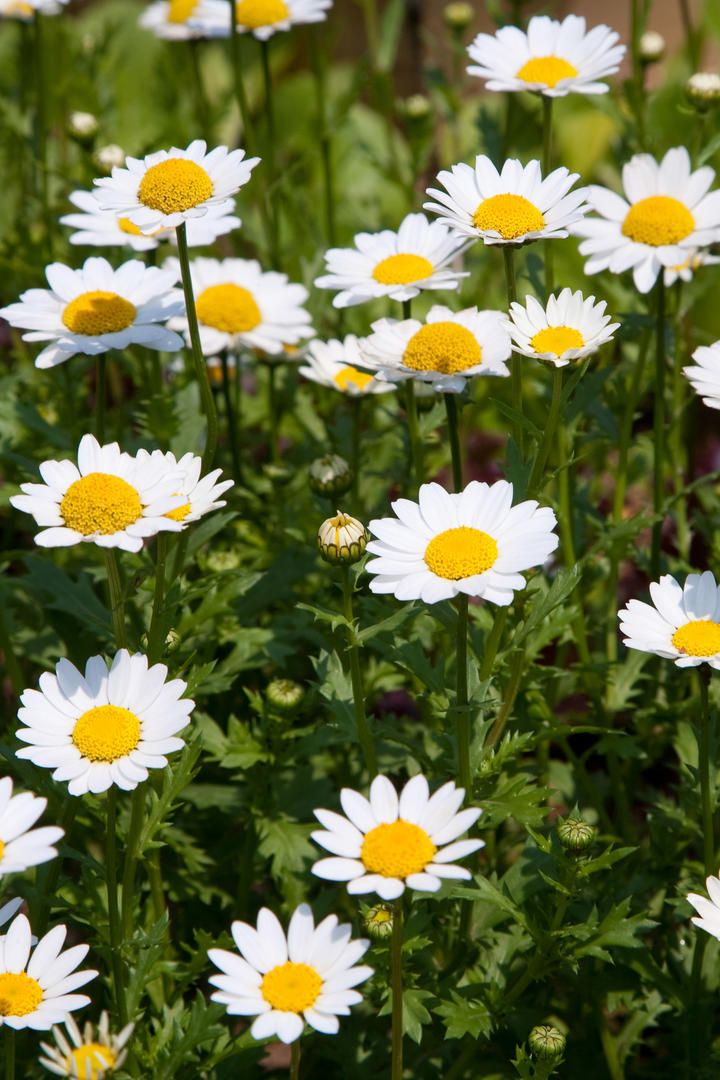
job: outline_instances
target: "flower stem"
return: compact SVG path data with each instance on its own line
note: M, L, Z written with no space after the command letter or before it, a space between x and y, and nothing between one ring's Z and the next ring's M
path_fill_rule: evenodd
M517 298L514 259L514 247L509 244L503 244L503 250L507 295L508 311ZM522 413L522 373L521 358L517 354L512 358L511 375L512 408L518 413ZM523 447L524 435L522 426L518 419L513 435L522 455Z
M96 399L95 403L96 409L96 436L98 441L102 446L105 436L105 417L106 395L107 353L99 353L96 359L96 378L95 395Z
M546 179L551 169L552 147L552 114L553 98L546 95L541 95L543 112L542 153L542 163L543 177ZM545 285L546 301L551 294L554 286L553 261L553 241L549 239L544 241Z
M472 798L472 782L470 766L470 716L468 702L467 658L468 618L468 596L463 593L456 597L457 617L456 662L456 730L460 783L465 789L467 798Z
M275 163L275 123L273 89L268 40L262 40L260 44L265 96L265 109L267 121L267 138L265 142L265 152L264 157L267 168L266 190L269 214L269 246L274 269L280 270L280 255L276 189L277 178Z
M359 652L355 634L352 595L352 586L349 566L342 565L343 597L343 613L349 624L347 631L348 639L347 653L349 662L358 739L370 778L374 779L378 771L375 751L366 716L364 688L359 658Z
M315 25L310 27L311 62L315 81L320 149L323 169L327 235L329 246L335 246L336 240L334 180L331 137L327 121L327 89L325 52L321 47L320 36L322 32L321 26Z
M448 436L450 444L451 454L454 492L460 492L463 488L461 449L459 435L459 420L456 396L454 393L443 393L445 402L448 428Z
M105 866L111 955L115 1002L121 1025L125 1025L128 1021L123 982L123 966L120 951L122 940L118 904L117 875L116 826L117 790L114 782L107 791L107 822Z
M201 47L199 39L190 38L187 43L193 87L193 96L196 109L196 119L202 133L210 140L212 135L210 121L210 112L203 83L199 51Z
M237 21L235 15L235 0L229 0L231 9L230 28L230 41L231 63L234 79L235 94L242 119L243 133L243 140L248 156L253 156L255 152L255 136L248 102L243 81L239 53L239 36L237 30Z
M289 1076L289 1080L299 1080L300 1070L301 1047L299 1037L291 1045L291 1054Z
M226 350L222 350L221 357L223 395L225 404L228 432L230 439L230 447L233 465L234 480L239 483L241 476L241 461L238 426L231 388L228 367L228 358ZM236 357L236 365L239 365L239 358Z
M36 10L33 21L34 29L34 56L36 88L35 139L35 156L36 186L39 191L45 232L45 239L48 257L52 260L53 238L53 219L50 212L48 186L47 97L44 67L44 49L43 16Z
M111 611L116 645L118 649L125 648L127 643L125 629L125 601L118 560L115 549L105 549L104 553L109 594L109 600Z
M526 494L526 498L533 498L541 487L546 464L556 431L562 400L563 378L563 368L553 367L553 382L551 402L543 432L543 437L539 445L530 475Z
M710 667L704 666L699 673L700 683L700 738L698 744L699 766L701 790L704 866L706 877L714 874L716 870L713 811L713 799L711 775L711 722L708 690L710 675Z
M402 970L403 916L403 897L394 903L391 960L392 1025L391 1076L391 1080L402 1080L403 1070L403 1051L402 1047L403 1029Z
M354 508L358 506L359 494L359 472L360 450L360 434L362 399L359 395L350 398L351 416L351 447L350 464L352 477L351 488L351 496Z
M665 372L666 366L665 343L665 290L662 270L658 276L656 291L656 334L654 419L653 432L654 454L654 514L661 515L664 497L665 412ZM658 519L653 526L652 535L650 573L652 580L657 580L660 569L660 552L662 521Z
M167 535L161 531L157 536L157 545L155 582L151 620L148 635L148 663L153 664L159 659L162 653L162 626L160 616L164 596L165 572L167 553Z
M138 857L138 844L145 811L145 789L142 783L135 788L132 795L130 822L125 847L125 856L122 883L122 926L124 939L132 938L134 908L133 901L135 896L134 886Z
M195 375L199 386L202 406L207 425L207 438L202 460L203 473L208 472L212 466L217 444L218 430L216 407L209 381L206 363L202 352L190 268L185 222L176 228L177 244L191 344L192 357Z
M270 461L274 464L279 461L278 434L278 410L276 376L276 367L274 363L270 363L267 367L268 374L267 393L267 402L269 437L269 453Z
M16 1056L15 1052L16 1046L15 1030L7 1025L3 1025L4 1029L5 1059L5 1080L14 1080L15 1076L15 1062Z
M417 407L415 396L413 379L408 379L405 383L404 391L405 395L406 415L415 483L416 489L420 487L424 478L424 458L422 442L419 430Z

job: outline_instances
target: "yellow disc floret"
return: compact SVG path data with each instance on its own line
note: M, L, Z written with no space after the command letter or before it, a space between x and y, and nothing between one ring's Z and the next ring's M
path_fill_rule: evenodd
M0 840L0 859L1 861L4 849L4 844L2 840Z
M289 961L271 969L264 977L261 984L261 992L264 999L275 1009L285 1012L300 1013L313 1006L322 989L322 979L315 969L305 963L294 963Z
M281 0L236 0L235 8L236 14L236 20L239 25L252 29L256 29L263 26L272 25L288 18L289 12L287 5Z
M61 502L59 509L65 525L86 536L98 533L106 535L122 531L142 516L142 505L138 492L126 481L114 475L97 472L88 474L71 484Z
M210 198L213 194L213 184L208 174L201 166L190 160L182 158L170 158L149 168L142 178L138 190L138 199L143 205L167 215L185 211L194 207Z
M197 6L197 0L170 0L167 21L170 23L180 24L186 22ZM82 1072L78 1074L82 1076Z
M714 656L720 653L720 624L709 620L695 620L687 623L674 632L672 639L672 644L681 654L697 657L707 657Z
M657 195L640 200L632 206L626 216L622 226L622 233L633 241L653 246L671 245L676 244L691 234L695 228L694 218L689 210L681 201L668 196Z
M437 849L426 832L417 825L399 819L391 823L382 824L369 831L366 835L361 848L361 859L367 871L384 877L403 878L422 871L431 863Z
M175 509L168 512L164 516L178 522L183 521L191 510L191 504L188 502ZM182 493L174 493L175 496L180 496Z
M373 375L359 370L352 366L345 366L332 378L341 391L347 391L350 385L354 385L357 389L362 390L372 381Z
M530 83L544 84L552 89L562 79L578 76L578 70L564 59L551 55L550 56L533 58L527 61L518 71L516 77Z
M545 328L534 335L531 340L531 347L539 354L549 353L559 357L568 350L582 348L585 343L581 334L577 329L563 325Z
M136 308L132 303L115 293L101 290L85 292L73 300L65 308L62 315L63 324L73 333L82 335L95 336L119 332L132 325L136 314Z
M136 748L140 740L140 720L134 713L122 707L111 705L103 705L89 710L80 716L76 722L72 734L72 742L84 757L92 761L109 763L127 755Z
M425 257L413 254L397 254L387 257L377 264L373 271L372 276L377 282L387 285L406 284L428 278L434 273L434 265Z
M444 374L453 374L481 364L482 360L482 351L474 336L467 328L450 321L442 321L425 325L410 339L403 355L403 363L405 367L418 371L435 371Z
M43 999L43 992L38 982L23 971L18 973L5 972L0 974L0 1016L7 1017L13 1016L18 1017L27 1015L35 1011Z
M483 573L492 567L498 556L498 549L496 541L483 531L470 527L462 526L443 531L433 538L427 546L424 556L424 560L429 569L439 577L450 580L459 580Z
M100 1080L107 1069L112 1069L115 1063L115 1058L110 1048L102 1044L91 1042L72 1050L71 1055L66 1060L67 1076L76 1076L85 1080Z
M251 292L246 288L233 284L212 285L201 292L196 301L196 310L199 321L205 325L227 333L238 333L247 332L258 326L262 320L262 314Z
M498 233L504 240L514 240L529 233L541 231L545 225L542 213L528 200L523 196L514 194L498 194L483 201L476 210L472 220L475 227L482 231L492 231Z
M121 231L130 235L141 236L154 237L164 232L168 232L169 230L161 228L150 233L144 233L134 224L127 218L121 218L117 220L117 224Z

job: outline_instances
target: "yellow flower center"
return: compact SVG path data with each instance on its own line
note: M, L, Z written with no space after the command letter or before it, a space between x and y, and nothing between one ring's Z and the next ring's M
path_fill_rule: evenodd
M70 485L60 504L60 512L66 526L86 536L99 532L104 535L121 531L137 520L142 515L142 506L138 492L126 481L114 475L97 472L81 478Z
M562 58L551 55L550 56L533 58L526 62L517 72L517 77L529 83L542 83L552 88L562 79L577 76L578 70Z
M0 1016L23 1016L34 1012L43 999L43 992L38 982L24 972L16 973L0 973Z
M143 232L127 218L119 218L117 223L121 231L131 235L153 237L159 235L164 232L168 232L169 230L161 228L148 234Z
M570 349L582 348L585 343L581 334L576 328L564 326L548 327L535 334L531 340L531 347L538 353L549 353L559 357L565 352Z
M196 301L196 310L198 318L203 324L227 333L238 333L250 331L260 324L262 320L261 312L251 292L245 288L234 284L222 284L208 287L200 293Z
M391 921L392 915L391 911L384 907L378 907L369 917L368 921L374 924L383 925L390 921Z
M406 347L403 357L403 365L415 371L436 371L446 375L459 372L482 363L482 351L474 336L467 328L450 321L443 321L425 325L413 335Z
M138 746L140 739L140 720L135 714L124 708L112 705L103 705L89 710L80 716L76 722L72 734L72 741L84 757L92 761L111 762L125 756Z
M283 1012L300 1013L313 1006L322 989L322 979L315 969L303 963L294 963L289 961L271 969L264 977L261 984L261 992L263 997L273 1008Z
M523 196L512 194L498 194L483 201L476 210L472 219L475 227L483 231L490 230L499 233L503 239L512 240L530 233L542 230L545 224L543 216L537 208Z
M274 24L288 18L289 12L287 5L281 0L235 0L236 20L239 25L253 29Z
M65 1061L65 1066L68 1071L68 1076L76 1076L84 1080L97 1080L104 1075L105 1070L112 1069L115 1063L115 1058L110 1048L102 1044L91 1042L71 1051L71 1055Z
M2 840L0 840L0 859L1 861L4 849L4 844Z
M363 842L361 852L361 859L368 872L379 874L384 877L404 878L411 874L422 872L432 860L437 849L425 831L418 826L399 819L391 823L379 825L367 833Z
M677 243L692 233L695 227L694 218L685 205L677 199L659 194L640 200L631 207L622 225L622 233L634 241L652 246L671 245Z
M194 207L210 198L213 193L213 184L206 171L193 161L182 158L170 158L149 168L142 178L138 190L138 199L143 205L166 214L179 213Z
M425 551L424 560L429 569L438 576L450 580L459 580L483 573L492 567L498 556L498 549L496 541L486 533L471 527L462 526L443 531L431 540Z
M33 7L29 4L22 2L22 0L11 0L2 6L2 13L7 16L33 17L35 13Z
M183 521L191 509L191 505L189 502L173 510L167 512L164 516L178 522ZM178 496L185 493L174 493L174 496Z
M82 294L70 302L63 311L62 320L65 326L73 333L83 335L96 336L118 332L132 325L136 312L135 305L113 292L94 290Z
M434 266L427 258L413 254L396 254L383 259L373 270L372 277L381 284L389 285L404 284L428 278L434 273Z
M167 21L171 23L183 23L187 21L197 5L197 0L170 0L169 9L167 17ZM78 1075L83 1076L82 1072Z
M347 391L350 384L356 386L359 390L363 390L373 379L373 375L359 370L352 366L345 366L332 378L341 391Z
M696 620L689 622L675 631L671 639L674 646L680 652L686 655L697 657L709 657L720 653L720 624L709 620Z

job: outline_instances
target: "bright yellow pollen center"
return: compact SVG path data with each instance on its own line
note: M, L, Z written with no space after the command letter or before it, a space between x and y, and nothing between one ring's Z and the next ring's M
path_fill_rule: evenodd
M403 355L403 365L415 371L436 371L446 375L459 372L482 363L482 351L473 334L466 328L454 322L444 321L425 325L410 339Z
M349 384L351 384L362 390L372 381L373 375L359 370L352 366L347 366L343 368L333 377L336 384L342 391L347 391Z
M60 513L66 525L85 536L98 532L105 535L120 531L136 521L142 515L142 505L137 491L126 481L113 475L97 472L81 478L71 484L60 504Z
M709 620L696 620L689 622L675 631L671 639L674 646L680 652L686 655L697 657L709 657L720 653L720 624Z
M376 924L383 924L391 920L391 911L381 907L371 915L370 922Z
M99 1076L104 1075L104 1071L112 1068L116 1062L110 1047L94 1042L72 1050L70 1057L66 1058L66 1066L69 1075L75 1075L84 1080L96 1080ZM89 1073L87 1069L87 1062L90 1066ZM71 1071L74 1063L75 1071Z
M191 509L191 505L189 502L173 510L167 512L164 516L178 522L183 521ZM175 496L179 496L182 493L174 493Z
M425 551L424 560L429 569L438 576L450 580L459 580L483 573L492 567L498 556L498 548L495 540L485 532L471 527L462 526L443 531L431 540Z
M287 5L281 0L237 0L235 7L236 11L236 20L239 25L253 29L274 24L288 18L289 12Z
M137 310L132 303L115 293L101 290L85 292L73 300L65 308L62 315L62 322L72 333L93 336L118 332L132 325Z
M261 984L261 992L264 999L275 1009L285 1012L300 1013L313 1006L322 989L322 979L315 969L303 963L288 962L271 969L264 977Z
M187 21L197 5L197 0L170 0L169 9L167 17L167 21L171 23L183 23ZM81 1071L80 1075L83 1075Z
M622 233L633 241L653 246L674 245L694 232L695 224L693 216L684 204L678 200L669 196L659 195L640 200L631 207L622 225Z
M0 1016L23 1016L34 1012L43 999L43 992L38 982L24 972L16 973L6 973L0 974Z
M526 62L517 72L517 77L529 83L541 83L551 88L555 86L561 79L577 76L578 70L562 58L551 55L550 56L533 58Z
M1 861L4 849L4 845L3 841L0 840L0 859Z
M372 277L381 284L390 285L405 284L428 278L434 273L434 266L427 258L413 254L396 254L383 259L373 270Z
M512 194L498 194L483 201L478 207L473 216L473 225L483 231L495 231L505 240L513 240L530 233L542 230L545 224L543 216L537 208L523 196Z
M418 826L399 819L394 822L379 825L367 833L363 842L361 852L361 859L368 872L379 874L384 877L404 878L409 875L423 871L432 860L437 850L426 832Z
M559 357L565 352L570 349L582 348L585 344L582 335L576 328L564 326L548 327L535 334L531 340L531 347L538 353L549 353Z
M247 332L259 325L262 320L261 312L251 292L243 287L233 284L222 284L208 287L200 293L196 301L196 310L198 318L203 324L227 333L238 333Z
M72 741L82 755L92 761L111 762L125 756L132 750L136 748L140 740L140 720L134 713L122 707L111 705L103 705L89 710L80 716L76 722L72 734Z
M170 158L149 168L141 180L138 190L138 199L144 205L165 214L170 214L182 212L198 205L211 197L213 193L213 184L206 171L193 161L181 158Z

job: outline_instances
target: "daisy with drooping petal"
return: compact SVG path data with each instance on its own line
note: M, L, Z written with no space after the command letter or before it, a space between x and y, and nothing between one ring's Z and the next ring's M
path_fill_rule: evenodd
M229 152L227 147L220 146L207 153L205 140L195 140L184 150L176 147L146 155L144 159L126 158L125 167L113 167L111 177L98 178L94 182L99 189L95 196L101 208L114 211L117 217L127 219L147 235L161 228L177 227L191 219L204 216L211 205L219 205L229 212L232 197L250 178L251 171L260 161L258 157L245 159L245 150L237 149Z
M312 334L311 317L302 305L308 299L308 292L303 285L290 282L285 274L272 271L264 272L256 260L197 258L190 263L190 269L202 350L205 355L216 355L225 350L242 346L261 349L269 353L276 354ZM172 328L183 331L190 345L187 316L171 321ZM179 274L180 266L176 259L170 258L164 263Z
M710 898L694 893L687 894L686 900L694 907L698 914L691 918L691 922L716 938L720 940L720 878L709 875L706 880L706 888Z
M53 846L64 834L64 829L53 826L47 826L36 829L30 829L46 808L47 800L27 791L13 796L13 780L9 777L3 777L0 781L0 879L5 874L24 871L28 868L45 862L57 856L57 849Z
M53 780L68 783L69 795L104 792L113 784L124 790L132 790L148 778L148 769L167 767L166 754L182 749L185 744L177 735L187 724L195 702L181 696L187 688L185 681L174 679L166 682L168 668L162 664L148 665L148 657L121 649L115 656L109 669L101 655L88 658L84 677L66 658L57 662L55 675L47 672L40 676L38 691L30 689L23 693L18 717L25 726L17 731L18 740L30 744L16 752L17 758L30 760L39 767L54 769Z
M217 482L223 470L218 468L201 478L202 458L189 452L178 460L171 452L156 450L151 453L142 449L138 451L136 459L141 468L158 469L159 475L170 473L179 473L181 478L176 485L175 495L184 497L185 501L179 508L168 511L166 516L179 523L183 527L193 521L198 520L207 513L226 505L225 501L219 497L233 485L233 480Z
M448 781L430 797L427 779L419 774L407 782L399 795L387 777L380 775L373 780L368 799L352 789L342 789L340 800L346 817L332 811L320 809L313 811L325 830L312 833L312 839L334 855L314 863L311 872L325 879L348 882L347 889L350 894L376 893L385 901L400 897L407 887L422 891L438 891L443 878L469 880L472 873L452 862L484 847L484 841L477 839L458 840L459 836L472 826L482 813L480 808L460 809L466 790Z
M142 464L125 452L121 452L117 443L100 446L94 436L86 434L78 447L77 466L69 461L47 461L40 465L40 472L45 484L26 483L21 485L22 495L12 496L10 502L18 510L31 514L43 529L35 538L36 545L47 547L68 546L80 542L93 542L102 547L115 547L134 552L141 550L144 539L161 531L181 531L182 525L166 516L184 505L183 497L174 494L183 479L181 470L161 474L156 468L150 476L144 475Z
M683 372L705 405L711 408L720 409L720 340L707 347L700 346L692 354L692 359L696 361L696 365L684 367Z
M478 154L474 168L464 163L453 165L451 171L442 170L436 179L447 190L427 189L438 201L424 204L425 209L434 211L456 233L473 239L482 238L486 244L523 244L534 240L568 236L568 227L581 220L588 207L584 204L586 189L569 190L580 177L564 167L554 170L543 180L539 161L531 160L525 168L518 159L506 159L500 174L488 157Z
M5 1024L14 1029L49 1030L53 1024L62 1022L67 1014L90 1003L90 997L73 992L97 976L97 971L88 969L80 971L74 970L87 954L89 946L84 944L74 946L61 953L68 929L63 925L56 926L40 939L31 954L32 940L30 923L23 914L15 916L5 936L0 937L0 1026Z
M414 319L400 320L385 318L372 323L372 334L360 342L361 363L379 371L383 378L393 381L405 381L412 378L430 382L438 392L461 393L468 377L478 375L509 376L505 361L510 358L511 346L504 313L497 311L479 311L474 307L457 312L436 304L430 309L424 324Z
M423 213L406 215L397 232L386 230L376 233L360 233L355 236L355 249L334 248L327 251L325 257L328 273L316 279L315 286L319 288L341 290L333 299L333 306L343 308L384 296L399 301L410 300L426 289L456 289L467 274L450 268L449 263L467 247L440 222L429 222Z
M367 551L378 557L367 562L366 570L375 576L369 586L374 593L392 593L400 600L420 600L430 604L462 594L481 597L503 607L512 602L514 591L524 589L527 582L520 572L542 564L558 545L558 538L553 531L556 521L554 512L531 499L512 507L513 485L503 480L490 484L473 481L460 493L450 494L436 482L420 486L417 503L407 499L399 499L391 504L397 518L373 519L367 528L378 538L367 545Z
M146 266L138 260L127 261L115 270L103 257L89 257L80 269L72 269L60 263L50 264L45 271L50 290L31 288L22 294L19 302L0 309L0 315L12 325L30 331L22 335L24 341L51 341L35 359L36 368L52 368L78 353L94 355L135 344L163 351L176 351L183 347L182 338L164 325L168 318L184 310L183 291L173 288L178 275L169 270Z
M621 632L625 635L623 642L627 647L673 659L679 668L694 667L706 662L713 668L720 670L720 590L711 571L700 574L690 574L683 588L672 575L664 575L659 582L649 584L653 606L632 598L626 608L618 612Z
M159 38L170 41L185 41L207 37L214 33L220 11L216 3L206 0L156 0L147 6L137 22L139 26L152 32ZM229 5L223 0L225 11L225 18L228 28L230 22Z
M687 149L681 146L668 150L660 163L647 153L637 154L623 167L622 179L625 198L601 186L591 185L585 190L589 206L600 216L575 223L571 230L573 234L585 238L579 247L580 255L589 256L584 268L587 275L607 269L618 274L632 269L635 286L641 293L649 292L663 267L676 267L685 262L691 251L708 245L720 239L720 190L708 193L715 176L714 170L707 165L693 171Z
M268 908L261 908L257 918L257 929L241 921L232 922L231 931L241 955L217 947L208 951L209 959L222 971L208 980L217 988L210 999L226 1005L228 1014L235 1016L256 1016L250 1031L256 1040L275 1036L285 1043L293 1043L302 1033L305 1022L324 1034L336 1034L339 1028L338 1015L349 1015L350 1007L362 1000L361 994L352 988L373 974L373 969L365 965L354 966L370 946L369 939L351 940L352 927L348 924L339 924L336 915L329 915L315 927L311 908L301 903L292 916L286 936L278 919Z
M385 393L397 389L394 385L378 375L360 369L357 365L365 362L360 351L358 338L352 334L346 336L343 340L333 339L326 342L315 339L308 344L305 357L306 363L299 368L299 374L312 381L352 396Z
M705 266L720 264L720 256L714 256L704 251L697 250L689 253L683 263L673 266L663 268L664 284L669 287L677 281L690 282L697 271Z
M545 308L532 296L526 296L525 306L515 302L511 304L510 315L507 325L513 339L515 351L527 356L549 361L557 367L565 366L571 361L589 355L613 337L620 324L610 322L610 316L605 315L606 301L595 302L595 296L584 298L579 290L573 293L568 287L557 296L550 296Z
M544 15L531 17L526 32L514 26L503 26L493 35L480 33L468 47L469 56L476 64L467 67L468 73L487 80L486 89L493 91L533 91L549 97L565 96L569 93L600 94L608 91L608 86L598 80L617 72L626 50L626 46L617 44L619 35L603 24L586 32L585 17L570 14L561 22Z
M109 1018L107 1011L102 1011L96 1033L93 1024L89 1021L85 1023L82 1033L74 1019L69 1013L63 1022L69 1039L63 1033L61 1027L53 1026L52 1031L56 1046L43 1042L39 1043L46 1057L39 1057L39 1063L52 1073L75 1080L103 1080L107 1073L121 1067L127 1055L126 1045L134 1029L134 1023L129 1023L116 1035L110 1035Z

